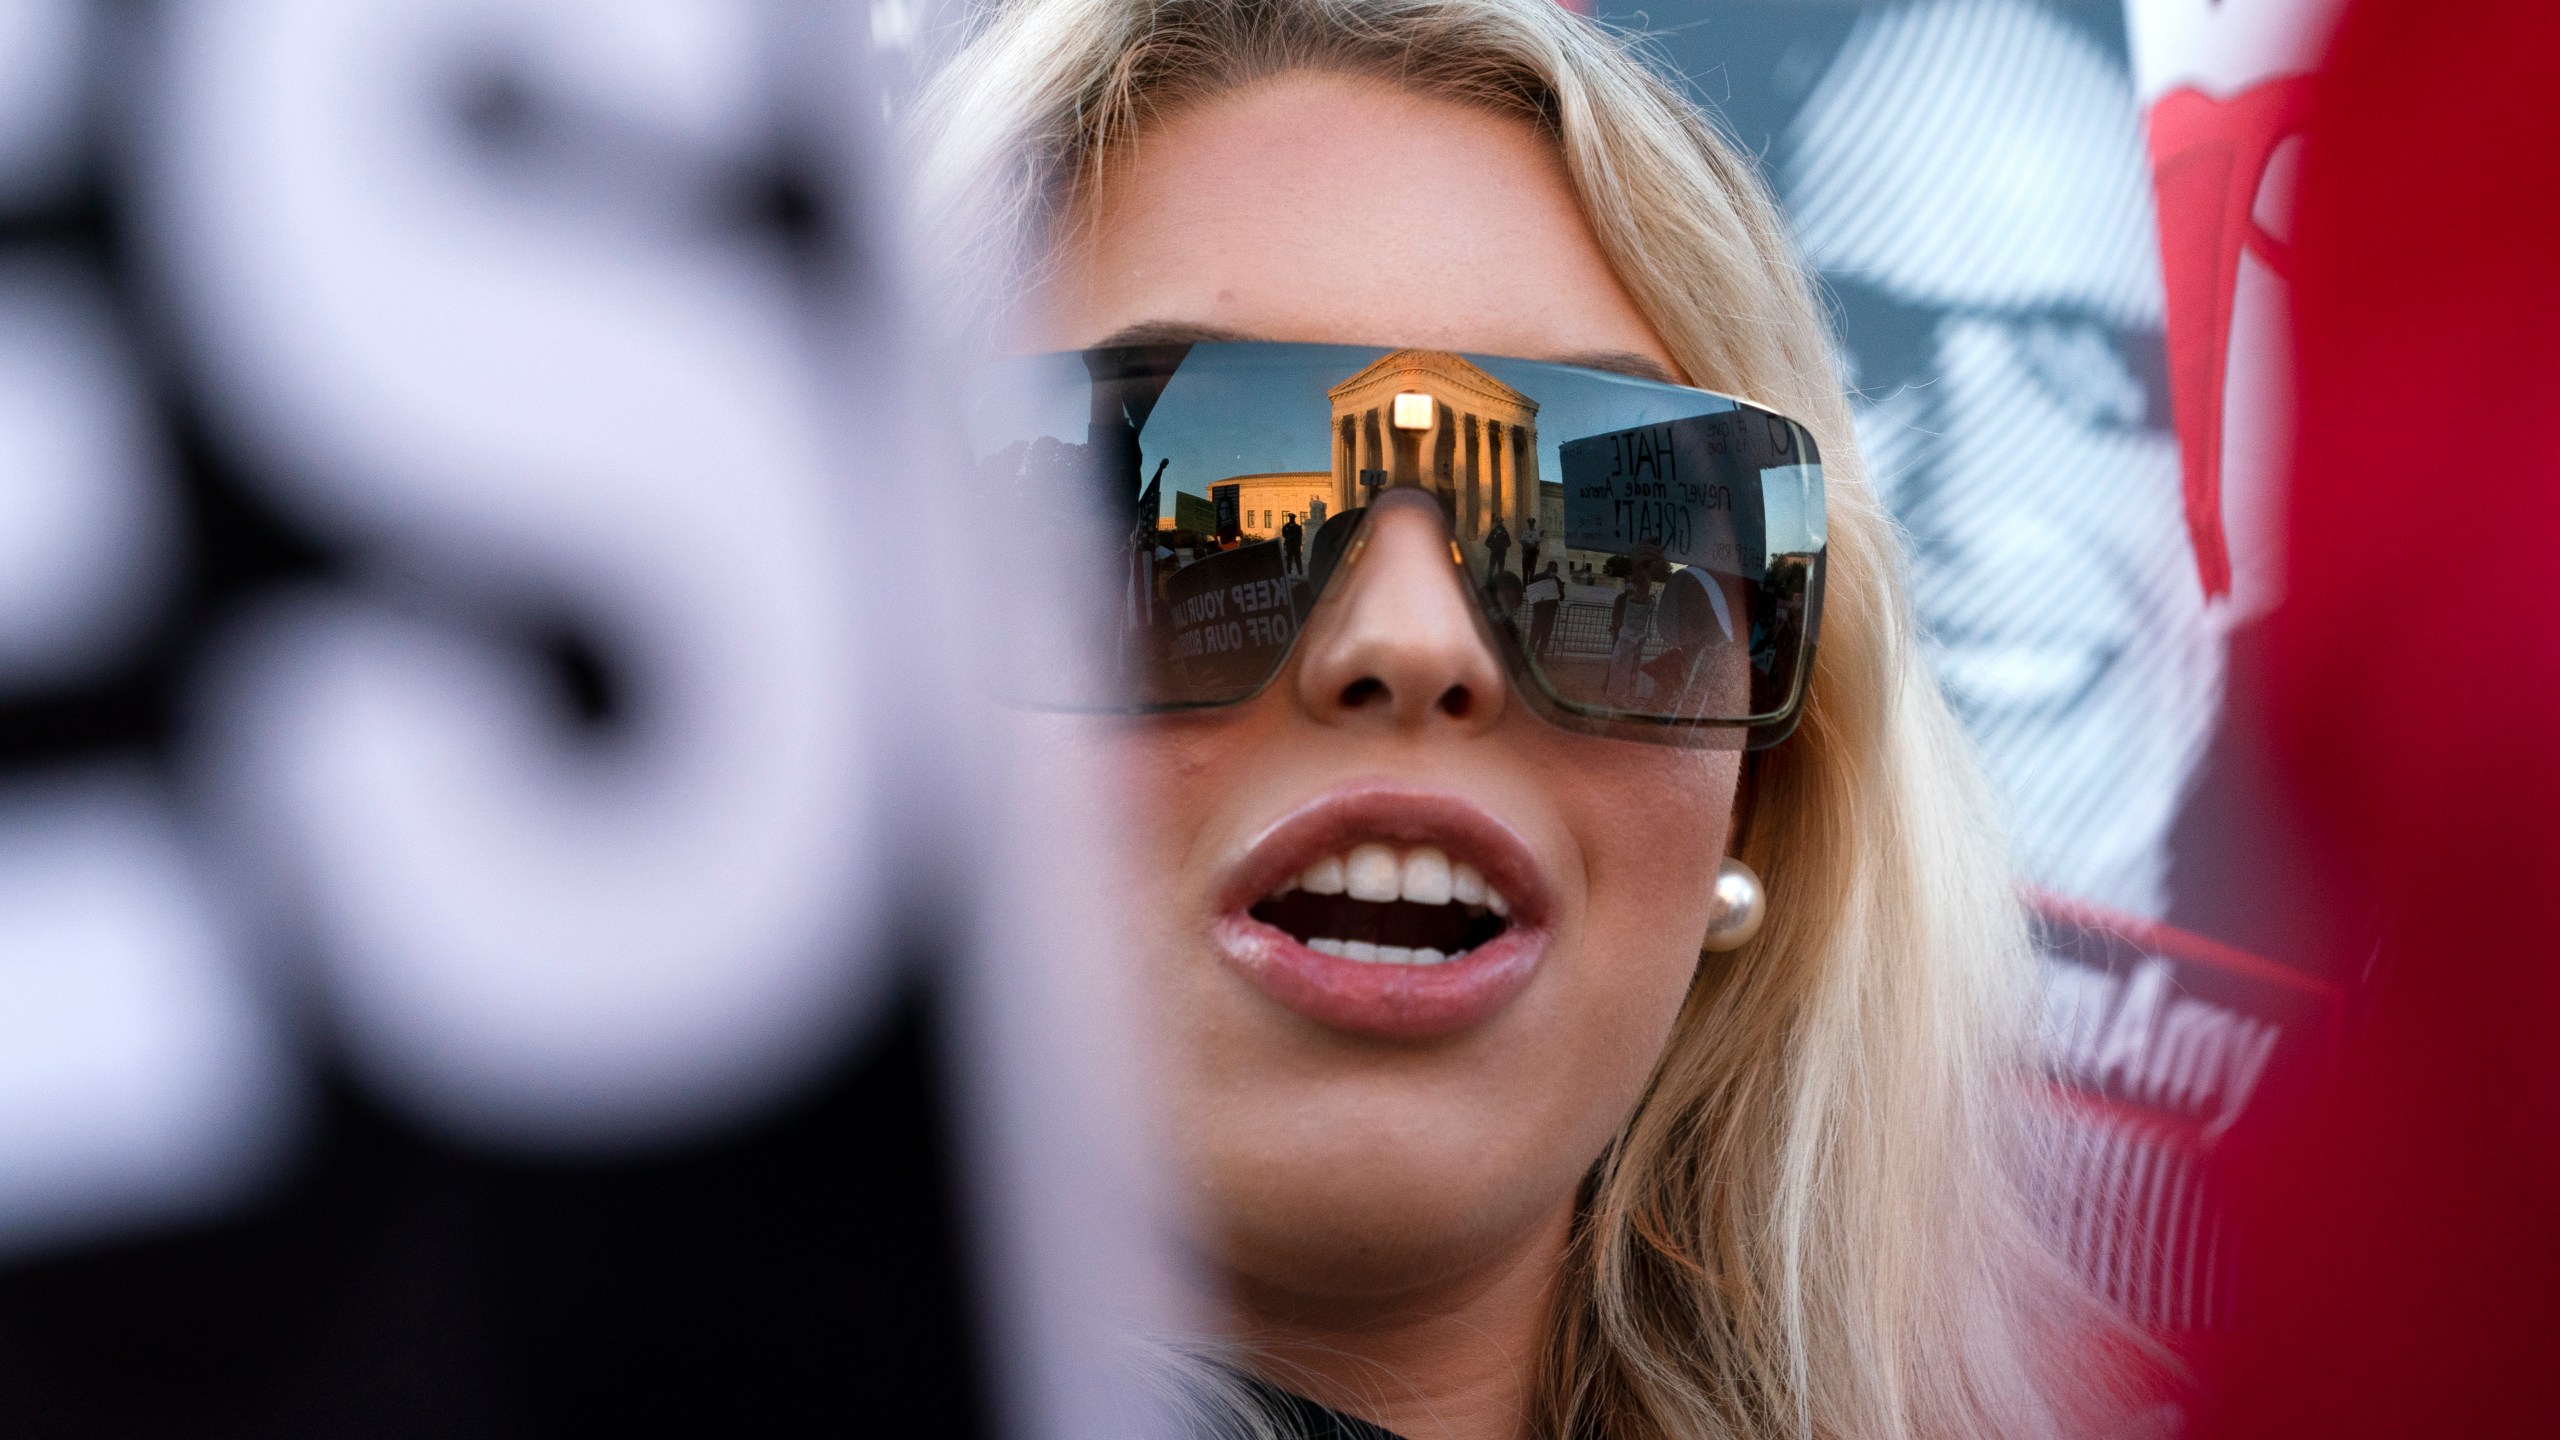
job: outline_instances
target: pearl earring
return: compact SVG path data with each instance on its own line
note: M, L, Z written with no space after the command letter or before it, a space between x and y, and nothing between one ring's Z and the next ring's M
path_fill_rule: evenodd
M1706 952L1733 951L1752 941L1760 929L1766 913L1766 893L1759 877L1748 865L1736 858L1725 858L1719 865L1713 888L1713 907L1708 930L1700 948Z

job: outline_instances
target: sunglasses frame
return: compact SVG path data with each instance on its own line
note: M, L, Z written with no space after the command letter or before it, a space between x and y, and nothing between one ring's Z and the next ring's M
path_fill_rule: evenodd
M1337 513L1308 535L1304 575L1311 594L1296 631L1259 681L1237 694L1202 700L1136 701L1119 705L1029 702L1034 708L1063 713L1145 715L1197 713L1231 708L1255 700L1288 671L1305 631L1339 592L1334 581L1366 551L1371 514L1381 503L1403 503L1406 491L1437 509L1456 579L1467 596L1479 635L1501 661L1514 695L1544 721L1570 733L1684 748L1759 751L1782 744L1800 725L1815 666L1828 561L1828 541L1809 552L1800 643L1788 693L1776 709L1748 716L1707 718L1654 714L1580 702L1558 695L1541 674L1517 625L1502 613L1490 587L1474 580L1461 550L1450 498L1429 487L1406 485L1376 491L1370 503ZM1094 385L1179 370L1193 344L1171 343L1091 348L1023 359L1078 357ZM1799 423L1737 396L1603 371L1586 373L1704 396L1783 422L1819 453L1819 441ZM1349 521L1334 555L1313 553L1319 531ZM1586 371L1586 366L1523 360L1555 370ZM1398 347L1378 346L1366 347L1391 355ZM1290 342L1225 342L1283 345Z

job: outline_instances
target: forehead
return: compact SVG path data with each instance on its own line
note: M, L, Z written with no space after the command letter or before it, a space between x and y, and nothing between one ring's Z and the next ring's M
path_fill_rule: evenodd
M1041 348L1073 348L1138 325L1171 325L1271 339L1411 345L1536 357L1624 352L1677 369L1609 266L1553 146L1523 121L1412 93L1372 78L1299 72L1276 77L1184 109L1137 137L1083 207L1037 320Z

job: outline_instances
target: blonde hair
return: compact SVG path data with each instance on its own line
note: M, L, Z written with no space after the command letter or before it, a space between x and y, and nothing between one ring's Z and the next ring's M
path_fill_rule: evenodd
M1524 119L1558 144L1593 231L1624 285L1693 384L1747 396L1806 423L1825 447L1830 546L1821 649L1800 731L1752 764L1753 810L1738 847L1769 887L1769 925L1748 949L1704 963L1642 1101L1590 1173L1531 1427L1552 1437L2059 1435L2100 1428L2132 1398L2124 1360L2143 1351L2037 1239L2018 1186L2022 1041L2031 973L2021 911L1965 745L1914 651L1892 524L1863 480L1822 311L1757 172L1627 47L1551 0L1013 0L994 9L920 104L921 193L949 294L971 315L998 315L1042 279L1078 206L1117 150L1157 116L1293 68L1357 73Z

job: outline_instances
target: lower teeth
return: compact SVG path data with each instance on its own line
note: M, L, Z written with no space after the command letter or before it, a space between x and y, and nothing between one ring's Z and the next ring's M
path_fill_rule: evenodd
M1311 949L1321 953L1358 962L1403 965L1435 965L1463 957L1468 951L1446 954L1434 948L1411 948L1400 946L1380 945L1365 941L1345 941L1318 936L1303 942Z
M1510 922L1483 906L1360 901L1346 895L1322 895L1299 890L1266 898L1247 911L1249 917L1288 935L1316 952L1365 964L1438 965L1460 959L1504 933Z

